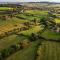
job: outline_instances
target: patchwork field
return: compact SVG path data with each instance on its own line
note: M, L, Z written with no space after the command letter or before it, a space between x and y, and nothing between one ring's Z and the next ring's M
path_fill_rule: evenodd
M48 28L43 31L43 27L44 28L43 24L45 24L46 19L43 19L45 17L47 17L48 13L48 11L33 10L26 10L22 13L19 13L19 12L16 14L11 17L13 18L9 18L9 16L6 20L0 19L0 34L8 32L9 33L8 31L12 30L16 28L24 27L28 27L27 31L25 28L24 29L24 30L19 31L15 33L15 32L12 34L7 36L3 36L2 40L1 38L0 41L0 59L3 60L60 60L60 46L59 48L60 44L60 33L54 32L48 29ZM3 7L5 8L0 7L0 11L3 10L1 11L13 10L13 8ZM56 23L60 23L60 19L56 18L55 19ZM24 48L24 46L22 45L27 44L27 45L30 44L30 45ZM42 19L42 24L41 23L41 17ZM39 32L41 32L42 30L42 33ZM28 38L31 37L30 39ZM24 42L27 41L26 43ZM58 41L59 39L59 43ZM21 48L20 46L21 44ZM33 27L30 27L31 26ZM53 40L55 41L52 41Z

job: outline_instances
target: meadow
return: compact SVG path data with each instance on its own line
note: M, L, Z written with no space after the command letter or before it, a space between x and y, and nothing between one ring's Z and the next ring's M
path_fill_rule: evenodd
M30 27L28 30L20 31L16 33L14 33L11 35L4 37L1 39L0 40L0 51L4 50L5 49L6 49L12 45L19 43L24 40L27 40L31 42L29 43L31 43L28 47L24 48L21 50L17 51L11 55L6 58L5 60L41 60L39 59L44 60L60 60L60 56L59 58L60 54L60 50L59 45L60 47L60 42L53 41L49 41L49 39L53 40L52 39L56 40L60 39L60 33L53 32L48 29L47 29L43 32L42 33L42 34L39 33L41 31L43 30L43 27L41 27L40 22L40 18L43 16L47 16L48 12L49 11L45 11L33 10L27 10L25 11L23 12L25 13L19 13L15 15L11 18L4 20L0 19L0 34L4 32L10 31L12 28L12 31L15 27L16 28L20 27L18 28L23 27L24 27L23 23L30 22L32 22L34 23L31 29ZM30 37L32 33L37 34L39 34L37 33L41 34L38 36L41 36L43 37L48 40L41 39L42 38L40 37L40 39L35 39L37 40L31 41L30 40L28 37ZM12 8L7 8L9 7L5 8L7 7L2 8L1 6L0 10L4 11L5 10L14 9ZM34 21L35 17L38 22L36 22L40 24L39 25L35 25L35 22L32 21ZM59 23L60 20L56 18L55 20L57 24L58 23Z

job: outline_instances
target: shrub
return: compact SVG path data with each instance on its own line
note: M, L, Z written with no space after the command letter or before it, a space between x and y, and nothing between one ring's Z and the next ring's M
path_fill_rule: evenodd
M30 40L33 41L38 40L38 36L39 35L32 33L30 37Z

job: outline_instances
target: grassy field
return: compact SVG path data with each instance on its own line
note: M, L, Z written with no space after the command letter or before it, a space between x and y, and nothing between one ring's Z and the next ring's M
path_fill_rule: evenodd
M16 16L21 18L21 19L34 20L34 18L38 19L39 21L41 16L46 16L48 14L47 11L43 11L35 10L27 10L23 13L25 14L17 14Z
M13 23L13 25L23 23L28 21L29 20L19 19L15 17L12 18L5 20L7 21L3 20L0 20L0 26L10 24L8 25L12 25Z
M0 20L0 26L1 30L0 28L0 33L2 33L13 29L18 27L22 27L24 25L21 23L28 22L28 20L25 20L19 19L15 17L12 18L12 19L4 21L2 20ZM17 27L14 26L17 25Z
M18 42L20 42L20 40L24 40L25 39L24 36L18 36L14 34L15 35L11 35L0 40L0 50L1 50L8 47L9 46ZM28 36L32 33L36 33L40 31L41 30L40 26L37 26L29 30L25 31L19 32L19 34L22 33L25 35L29 35ZM26 36L26 38L27 38L27 37Z
M39 48L38 53L39 55L36 60L60 60L60 46L59 48L60 44L59 42L57 42L45 41L43 42L42 43L42 44Z
M40 15L42 14L43 16L45 14L46 15L48 11L44 11L36 10L26 10L25 14L26 13L37 15L37 14Z
M33 28L29 30L23 31L17 34L23 33L25 35L30 35L32 33L36 33L40 31L41 30L42 30L41 26L37 26L33 27Z
M60 19L57 18L55 19L56 23L60 23Z
M0 39L0 51L12 45L13 44L15 44L21 41L26 39L26 37L22 36L15 35L11 35L2 39Z
M48 30L45 30L41 35L46 38L49 39L60 39L60 33L53 32Z
M21 27L24 25L20 25L25 22L30 22L30 20L34 20L35 17L37 20L40 20L40 17L44 15L45 16L48 14L47 11L32 10L26 10L24 13L15 15L16 16L5 20L1 20L0 18L0 26L1 30L0 28L0 34L2 31L2 33L6 31L10 30L17 27L14 25L18 25L16 26ZM60 44L59 42L44 41L42 41L42 45L39 46L40 50L39 51L39 57L38 55L37 60L41 60L39 59L44 60L60 60L60 46L59 48ZM43 29L40 25L38 26L32 26L34 27L30 29L25 31L18 32L17 34L21 34L21 33L25 35L25 36L16 35L14 34L7 37L5 37L2 39L0 39L0 51L7 48L8 47L14 44L16 44L22 41L23 40L28 39L28 36L32 35L30 34L32 33L36 33L42 30ZM37 52L38 44L41 42L38 40L30 43L32 44L28 47L24 49L13 54L6 59L7 60L35 60L35 59ZM46 30L40 35L46 38L47 39L60 39L60 33L56 33L49 30ZM8 10L13 8L3 7L5 8L0 7L0 10ZM60 21L59 19L55 19L56 23L59 23Z
M8 58L6 59L9 60L34 60L35 59L35 55L36 55L37 48L39 41L34 41L36 42L32 42L30 46L27 48L23 49L23 50L16 53L12 55Z
M0 11L2 11L13 10L13 8L7 7L0 7Z

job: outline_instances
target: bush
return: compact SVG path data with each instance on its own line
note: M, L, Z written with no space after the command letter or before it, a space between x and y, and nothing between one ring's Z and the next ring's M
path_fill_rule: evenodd
M32 33L30 37L30 40L33 41L38 40L38 36L39 35Z
M7 49L5 49L1 51L2 57L4 58L10 55L9 50Z
M0 60L3 60L2 54L0 52Z
M21 49L21 45L19 44L15 44L17 45L12 45L8 48L1 51L0 54L0 60L3 60L4 59L13 53Z

